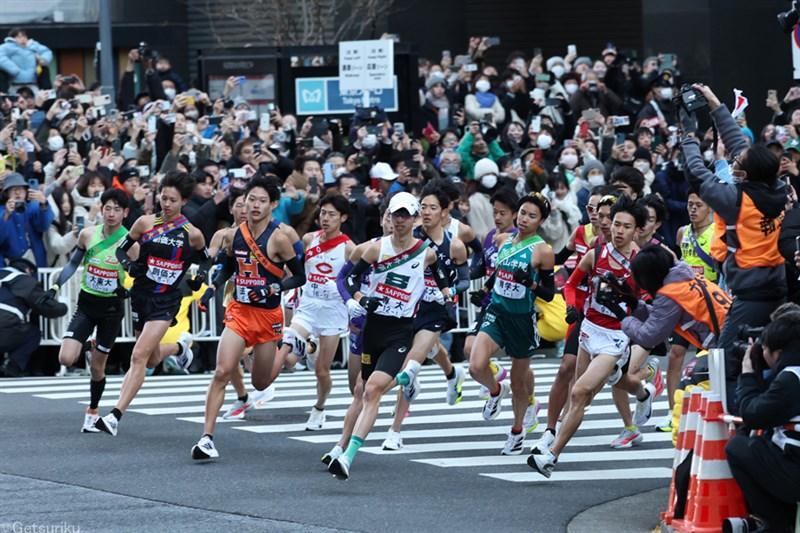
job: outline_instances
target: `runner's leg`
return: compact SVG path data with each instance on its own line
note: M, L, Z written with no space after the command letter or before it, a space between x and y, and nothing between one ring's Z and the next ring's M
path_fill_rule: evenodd
M159 344L170 325L170 321L164 320L146 322L133 348L130 367L123 380L118 401L115 407L120 413L124 413L140 389L144 381L148 362L158 351Z
M340 335L319 336L318 357L315 366L315 371L317 382L317 398L315 408L319 410L324 410L325 404L332 388L332 381L330 375L330 368L340 340Z
M216 368L208 387L205 408L204 435L213 436L218 415L224 401L225 389L232 376L239 373L238 367L245 345L245 341L231 329L225 328L218 344Z

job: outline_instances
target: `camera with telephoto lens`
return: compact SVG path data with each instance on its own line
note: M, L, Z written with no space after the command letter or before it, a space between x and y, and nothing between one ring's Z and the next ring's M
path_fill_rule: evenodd
M791 9L785 12L780 13L776 16L780 27L784 33L790 33L798 23L800 20L800 2L797 0L793 0Z
M765 328L764 326L754 327L756 326L741 325L737 334L737 338L732 347L737 361L741 362L750 346L750 339L753 339L753 344L751 350L751 357L753 364L753 368L757 376L761 376L763 370L769 369L763 357L761 341L761 337Z
M701 109L708 107L708 103L705 97L697 90L688 84L683 84L680 89L679 93L675 98L676 108L681 108L685 109L687 113L691 114Z
M160 55L156 50L151 48L145 41L140 42L138 47L139 59L140 62L144 60L155 60L159 59Z

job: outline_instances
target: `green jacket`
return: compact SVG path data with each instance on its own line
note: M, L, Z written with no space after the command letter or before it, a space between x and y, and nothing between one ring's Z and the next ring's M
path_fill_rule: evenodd
M461 156L461 166L462 174L466 180L474 180L474 169L476 161L471 152L474 141L474 137L472 133L468 131L459 143L458 151ZM496 162L505 155L496 138L489 145L489 151L488 158Z

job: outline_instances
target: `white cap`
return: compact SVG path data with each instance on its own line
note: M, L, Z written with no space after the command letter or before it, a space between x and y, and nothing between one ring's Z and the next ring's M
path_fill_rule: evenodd
M495 162L488 158L482 158L475 163L474 170L474 176L477 181L482 177L486 175L493 175L497 176L499 174L499 170L498 166Z
M391 166L387 163L383 162L378 162L371 168L370 173L370 177L377 178L389 181L394 181L399 175L393 171Z
M416 216L420 210L419 202L413 195L407 192L397 192L391 197L388 208L390 213L394 213L402 209L407 210L412 216Z

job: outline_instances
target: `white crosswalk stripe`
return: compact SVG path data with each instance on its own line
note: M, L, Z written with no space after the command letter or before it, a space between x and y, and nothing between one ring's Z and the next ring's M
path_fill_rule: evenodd
M559 459L559 465L550 480L538 475L526 465L527 451L544 429L549 390L558 368L558 362L534 361L535 394L542 404L539 427L527 436L525 454L518 456L500 456L513 414L510 399L504 401L503 410L494 422L485 422L480 414L484 401L477 399L479 384L467 378L463 386L463 401L453 407L445 403L446 382L438 367L424 367L420 373L422 392L411 407L411 414L404 421L402 434L404 445L399 451L384 451L381 447L391 424L395 393L383 395L375 428L360 451L371 454L398 456L417 463L441 468L458 469L484 477L518 483L575 482L594 480L670 478L673 450L670 434L643 427L644 442L632 450L610 450L609 445L623 427L611 398L610 390L606 387L594 400L582 425ZM333 389L326 408L327 421L322 431L304 431L307 414L315 401L315 377L309 372L281 375L277 381L275 398L259 410L249 412L247 420L226 420L223 432L233 429L256 433L276 434L317 446L321 455L337 443L350 397L346 370L333 370ZM206 389L211 375L149 376L127 412L153 416L168 416L191 423L202 424ZM88 406L88 378L84 377L0 379L0 395L22 394L50 400L76 402ZM109 376L100 409L105 413L117 402L123 376ZM666 414L667 402L661 397L654 405L654 420ZM228 386L224 411L235 399L233 388Z

